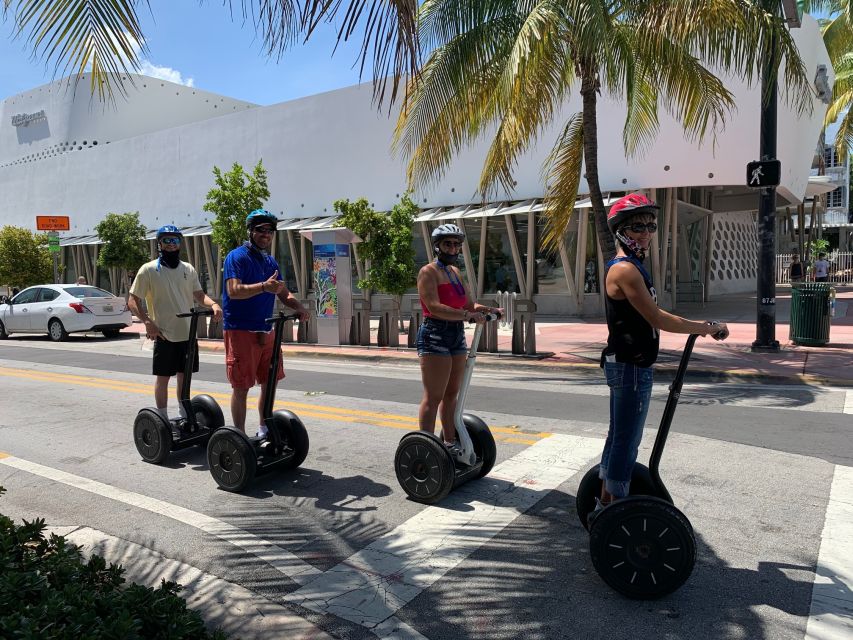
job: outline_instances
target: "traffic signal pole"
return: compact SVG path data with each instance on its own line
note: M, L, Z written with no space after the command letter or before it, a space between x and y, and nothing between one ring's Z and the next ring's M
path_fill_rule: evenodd
M780 346L775 336L776 324L776 303L775 269L776 249L775 245L776 221L776 186L767 186L759 189L758 227L759 245L757 287L757 310L756 339L752 345L752 352L779 352ZM762 75L762 104L760 124L760 157L762 161L776 160L777 146L777 124L778 72L774 67L773 63L778 47L774 44L771 54L765 64Z

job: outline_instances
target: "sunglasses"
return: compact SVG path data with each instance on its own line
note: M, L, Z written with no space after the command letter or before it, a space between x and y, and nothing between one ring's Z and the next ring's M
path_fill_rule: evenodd
M442 246L446 246L452 248L459 248L463 247L463 243L458 241L453 241L445 240L447 241L443 241L439 244Z
M271 234L275 232L274 228L270 226L261 226L253 228L253 231L258 233L267 234Z
M173 237L167 237L161 238L160 243L167 245L178 245L181 243L181 239L178 237L171 236Z
M654 233L658 230L658 225L654 222L647 223L633 223L625 227L635 233L642 233L647 230L650 233Z

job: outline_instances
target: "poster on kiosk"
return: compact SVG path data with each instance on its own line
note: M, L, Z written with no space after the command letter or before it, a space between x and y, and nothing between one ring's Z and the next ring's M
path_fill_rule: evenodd
M319 344L336 345L347 344L353 315L352 290L352 270L350 258L351 244L361 242L361 238L346 228L303 230L300 234L309 239L313 246L313 280L312 284L316 298L317 335Z

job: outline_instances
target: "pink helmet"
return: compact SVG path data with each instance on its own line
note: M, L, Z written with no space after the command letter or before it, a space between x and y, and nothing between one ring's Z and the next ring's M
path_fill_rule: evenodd
M609 228L614 235L618 229L625 221L638 214L649 214L656 218L659 210L659 206L642 194L636 193L631 193L617 200L611 207L608 213L607 222Z

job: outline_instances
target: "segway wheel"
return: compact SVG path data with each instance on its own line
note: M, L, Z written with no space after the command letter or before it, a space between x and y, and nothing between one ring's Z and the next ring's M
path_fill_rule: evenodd
M395 455L395 470L398 482L411 499L422 504L433 504L445 498L453 487L455 476L454 464L450 454L440 440L433 435L425 432L411 432L402 437Z
M582 526L588 530L588 516L596 508L596 498L601 498L602 480L598 477L600 465L595 465L585 474L579 486L576 497L576 511ZM630 486L630 496L651 496L666 499L655 488L648 467L635 463Z
M166 459L171 451L173 443L171 425L158 412L151 409L141 409L134 422L134 440L137 449L144 461L154 464L162 464Z
M475 452L478 459L482 460L482 466L475 478L481 478L485 476L490 472L494 465L496 460L496 445L493 437L487 424L477 416L469 414L463 414L462 418L465 426L472 440Z
M224 427L214 431L209 440L207 450L207 458L210 471L214 479L222 489L232 492L240 492L254 479L257 468L257 459L251 443L243 433L232 427Z
M194 396L191 400L191 405L195 416L196 422L201 429L208 431L208 437L199 441L199 446L206 446L209 439L209 434L225 424L223 412L217 402L210 396L206 394L201 394Z
M690 576L696 561L696 549L694 533L688 520L675 506L659 498L645 497L629 497L612 504L599 513L593 522L590 533L590 551L593 564L600 577L615 590L629 598L647 600L656 599L676 591Z
M273 423L281 437L286 452L290 450L292 454L288 459L282 462L282 468L291 469L299 467L304 461L308 453L310 445L307 431L301 420L292 412L284 410L280 410L273 413Z

